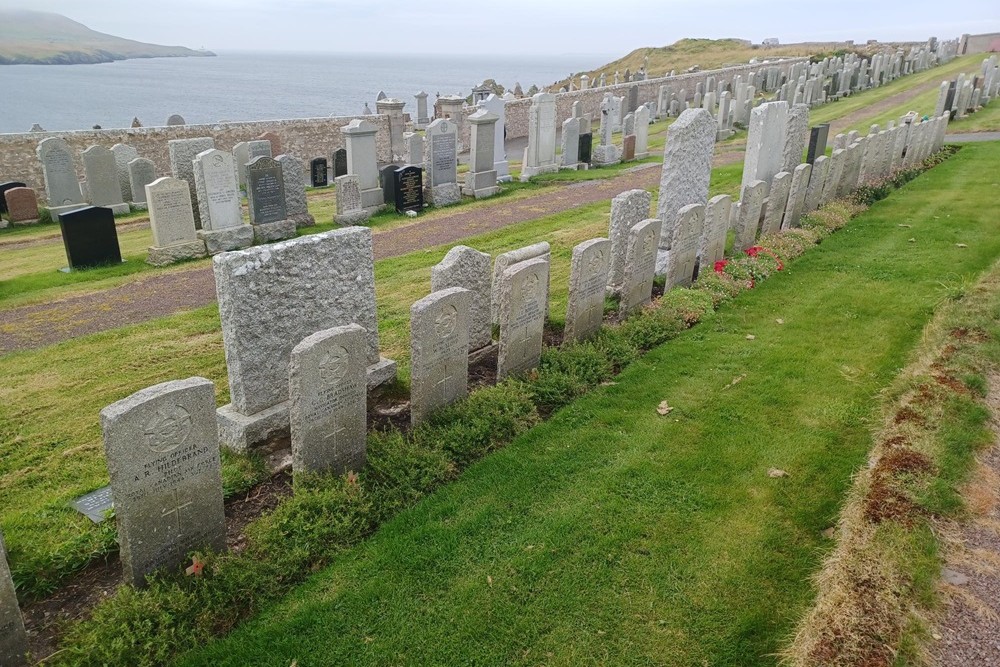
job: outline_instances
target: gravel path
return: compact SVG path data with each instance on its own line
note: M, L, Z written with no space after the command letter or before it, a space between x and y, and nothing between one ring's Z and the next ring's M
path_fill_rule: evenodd
M202 266L190 270L139 278L117 287L46 303L0 310L0 353L41 347L76 337L117 328L215 303L216 293L211 267ZM494 205L468 210L458 209L452 214L374 233L374 251L376 259L398 256L416 249L450 243L507 226L609 199L626 189L654 187L659 181L660 164L639 165L614 178L579 182L545 188L534 196L512 201L498 200ZM723 163L739 159L739 154L727 153L716 158Z
M939 638L936 664L942 667L966 667L974 665L1000 665L1000 501L1000 489L997 484L1000 474L1000 378L993 377L988 401L993 415L991 426L995 435L994 446L981 460L984 469L979 476L980 483L970 485L971 492L965 493L974 517L960 529L961 548L949 554L943 576L948 605L944 620L937 630L935 638Z

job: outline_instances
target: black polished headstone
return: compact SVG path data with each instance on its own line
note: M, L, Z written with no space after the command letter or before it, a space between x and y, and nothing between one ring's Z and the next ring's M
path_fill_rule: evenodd
M316 158L311 161L311 183L312 187L324 187L328 185L328 161L324 158Z
M591 158L592 148L592 134L589 133L579 135L578 150L578 159L580 163L590 164L592 160Z
M334 163L334 178L348 174L347 167L347 152L345 148L342 148L335 151L333 155Z
M258 156L246 164L248 205L251 211L251 220L253 224L263 224L284 221L287 217L287 213L283 177L281 164L272 158L265 156Z
M11 181L9 182L0 183L0 214L9 213L6 206L5 193L9 190L18 187L26 187L26 184L22 182Z
M398 213L403 213L410 210L422 211L424 204L423 195L422 168L411 165L396 169L393 174L394 188L394 200L395 208Z
M813 164L817 156L825 155L828 139L830 124L822 124L811 128L807 157L807 163Z
M383 195L383 201L387 203L395 201L395 189L394 174L398 167L395 165L388 165L379 170L379 174Z
M110 208L90 206L59 214L59 222L65 249L70 269L86 268L108 264L118 264L122 261L113 212Z

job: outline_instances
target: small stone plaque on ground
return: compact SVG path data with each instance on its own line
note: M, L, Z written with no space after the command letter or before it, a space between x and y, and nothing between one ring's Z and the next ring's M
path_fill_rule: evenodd
M71 506L89 519L95 523L102 523L108 516L108 512L114 508L111 486L105 486L82 496L72 501Z
M65 249L70 269L78 269L122 262L113 212L110 208L96 207L86 207L66 213L59 214L59 222Z
M395 208L398 213L403 213L407 211L422 211L424 206L423 191L423 171L420 167L412 166L406 166L393 171L394 187L393 189Z

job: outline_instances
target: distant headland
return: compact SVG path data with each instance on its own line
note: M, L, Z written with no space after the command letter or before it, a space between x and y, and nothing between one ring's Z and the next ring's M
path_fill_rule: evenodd
M91 64L138 58L215 56L211 51L195 50L179 46L165 46L138 42L94 31L84 25L59 14L26 10L12 10L0 9L0 65L29 64Z

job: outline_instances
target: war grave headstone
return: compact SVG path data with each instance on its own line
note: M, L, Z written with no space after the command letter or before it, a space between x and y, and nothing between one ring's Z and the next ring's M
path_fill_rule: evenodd
M467 120L471 124L469 170L465 176L463 194L479 199L492 196L499 192L498 181L498 175L495 169L494 149L495 145L495 125L499 119L485 109L481 109L468 116Z
M207 254L204 241L199 239L194 225L193 210L189 187L185 182L171 177L163 177L145 186L153 241L153 245L148 248L147 263L156 266L163 266L187 259L203 257Z
M310 169L311 183L312 187L325 187L329 184L328 177L328 163L327 158L314 158L310 163Z
M821 205L829 202L837 197L839 193L839 183L843 178L843 174L847 157L847 153L846 149L834 149L831 156L826 180L821 198Z
M367 391L366 372L368 347L365 328L353 323L320 331L307 337L291 350L289 364L289 414L293 473L312 473L331 472L335 474L362 470L366 461L367 417Z
M391 177L393 181L393 201L396 212L401 214L411 211L421 212L424 206L423 193L423 170L416 166L408 165L393 170Z
M704 231L700 242L698 255L699 259L698 275L712 271L715 263L724 259L724 253L732 212L732 199L730 195L718 195L709 200L705 213L705 220Z
M9 182L0 183L0 214L5 214L9 212L5 200L5 193L10 190L16 188L22 188L27 187L24 182L16 181L7 181Z
M347 175L348 171L347 160L347 152L346 148L340 148L333 152L334 178L341 177L339 176Z
M556 161L556 96L548 93L538 93L532 97L532 103L528 111L529 122L528 135L528 143L525 149L520 180L526 183L532 176L558 171L558 165Z
M2 533L0 533L0 664L13 667L26 664L25 659L28 647L26 632L7 558L7 552Z
M590 339L600 331L603 321L604 308L611 254L610 239L596 238L584 242L574 247L571 260L569 283L569 294L564 333L564 343Z
M693 282L697 266L698 252L704 232L705 222L705 206L700 204L692 204L682 208L678 213L674 231L674 237L668 259L666 274L665 291L675 286L688 286Z
M279 155L275 160L281 167L285 199L286 217L294 222L297 228L316 225L314 217L309 213L307 204L304 165L301 159L291 155Z
M829 133L830 124L826 123L811 128L807 156L807 163L814 164L817 157L825 155Z
M812 165L808 163L803 163L794 168L792 175L789 194L781 225L781 229L797 228L801 226L800 221L805 208L805 201L807 193L808 183L811 177Z
M132 195L132 201L134 205L141 209L146 208L146 197L145 186L156 180L156 171L155 164L150 160L145 158L137 157L129 162L126 166Z
M424 184L426 201L434 206L444 206L458 203L461 199L461 191L457 181L457 153L458 139L457 134L458 126L453 120L442 118L431 122L425 130L425 153L424 162L426 170L426 178Z
M536 258L515 264L504 270L500 279L499 296L499 325L500 329L497 374L498 381L534 369L540 361L543 344L544 326L548 299L549 263L548 259Z
M634 189L619 194L612 199L609 224L610 258L607 287L612 294L620 295L623 287L625 259L627 251L628 233L631 228L650 217L652 193L641 189Z
M762 210L767 191L768 184L762 181L753 181L742 189L737 215L736 234L733 249L735 255L741 254L754 245L756 241L759 229Z
M458 286L432 293L414 303L410 308L411 331L411 423L415 425L427 417L433 410L450 404L466 396L468 391L470 306L471 292Z
M515 264L537 258L550 262L551 258L550 244L546 242L540 242L534 244L503 253L498 254L494 260L492 286L492 320L493 324L499 324L500 289L502 276L507 269ZM544 287L545 291L545 303L547 309L549 290L549 286L547 282Z
M336 196L336 209L335 222L343 226L361 225L370 218L370 212L362 208L362 200L360 180L356 175L345 175L335 178Z
M470 290L469 334L469 352L488 346L492 341L491 296L492 284L490 255L466 246L459 245L450 249L441 262L431 269L431 288L433 292L459 287Z
M505 108L506 100L502 97L491 94L479 105L498 118L494 126L494 169L497 173L497 182L509 182L511 178L505 145L505 127L506 117Z
M253 159L247 166L247 197L251 223L256 243L264 243L291 238L296 235L296 223L288 218L287 213L282 165L272 158L261 156Z
M16 225L26 225L35 224L39 218L39 212L36 193L33 189L25 187L16 187L5 190L2 195L7 211L7 216L10 222Z
M241 200L235 169L235 159L230 153L216 149L211 149L197 155L194 161L193 170L196 187L198 207L203 225L196 235L206 243L207 253L212 254L249 247L253 243L254 233L252 227L243 223Z
M828 174L830 158L825 155L818 155L813 163L805 200L804 212L809 213L818 209L822 202L822 196L825 184Z
M126 580L137 586L144 585L146 576L160 568L175 568L186 563L190 551L207 548L221 553L227 548L220 455L217 434L214 384L205 378L193 377L188 379L162 383L140 391L103 409L100 414L106 459L114 497L123 572Z
M657 218L652 218L643 221L629 229L627 240L625 266L623 274L623 284L619 309L624 316L650 303L657 259L657 242L661 235L662 221Z
M787 102L780 101L761 104L752 110L749 123L741 190L754 181L764 181L767 189L775 174L782 170L786 141L788 106Z
M381 168L379 171L379 177L380 183L383 193L383 198L386 203L395 203L395 182L394 175L397 167L394 163Z
M669 128L664 153L657 210L657 217L663 221L657 259L657 274L665 272L676 219L681 208L690 204L707 204L717 124L711 113L703 109L687 109Z
M791 173L782 171L775 175L771 183L765 206L761 234L763 235L776 233L780 230L790 190L792 177Z
M364 227L352 227L299 237L293 240L216 255L213 263L232 402L218 410L221 444L239 452L289 430L288 382L289 358L293 346L315 332L356 322L366 329L365 360L368 386L374 386L395 378L395 363L379 356L374 283L374 267L371 230Z
M215 148L214 140L208 136L203 138L168 140L168 146L171 174L175 178L182 179L189 183L192 201L197 200L197 193L194 175L194 160L201 153ZM195 209L195 221L196 229L202 229L202 222L200 216L200 211Z
M376 137L377 127L365 119L354 119L346 126L340 129L345 138L347 155L347 173L358 176L362 207L373 212L380 209L385 203L382 197L382 191L379 186L376 150Z
M94 145L82 152L81 156L92 205L106 207L111 209L116 216L129 212L129 206L122 201L121 188L118 177L114 154L108 149L101 146Z
M65 271L109 264L117 264L122 262L113 213L110 208L98 207L85 207L59 214L59 223L69 266Z
M112 146L111 150L114 156L118 178L121 190L122 201L127 203L135 201L135 194L132 189L129 172L128 165L132 160L139 158L138 151L133 147L129 145L119 143Z

